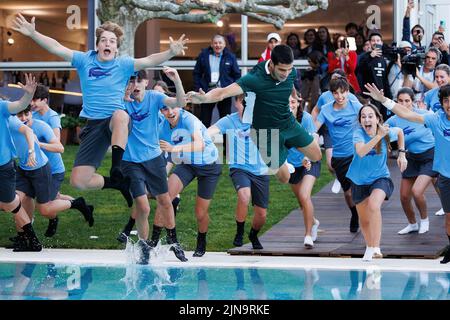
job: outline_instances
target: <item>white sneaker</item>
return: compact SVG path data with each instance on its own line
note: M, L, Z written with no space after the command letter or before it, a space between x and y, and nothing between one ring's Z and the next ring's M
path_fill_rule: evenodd
M311 236L305 236L304 241L304 246L308 249L312 249L314 247L314 243Z
M383 257L383 253L382 255L380 247L374 247L374 251L373 258L376 259L382 259Z
M295 172L295 167L293 165L286 161L285 163L286 163L289 173L291 174Z
M317 240L318 228L320 224L319 220L315 219L314 223L312 227L311 234L312 241L316 241Z
M335 179L332 187L331 191L336 194L340 192L341 188L341 185L339 181L337 180L339 179Z
M402 230L398 231L398 234L402 235L407 234L413 232L417 232L419 229L419 227L417 223L413 224L409 224L404 228Z
M374 248L372 247L366 247L366 250L364 255L362 259L364 261L372 261L374 253Z
M445 213L442 207L440 210L435 213L436 216L440 216L445 215Z
M423 220L421 219L419 231L418 233L421 234L425 233L429 231L429 220L427 219Z

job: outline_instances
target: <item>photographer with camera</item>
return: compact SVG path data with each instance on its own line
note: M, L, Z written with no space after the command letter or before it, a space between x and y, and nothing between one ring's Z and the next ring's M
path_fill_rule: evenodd
M337 39L334 45L337 49L333 52L329 51L327 55L328 63L328 73L332 74L334 70L339 69L343 69L349 82L357 94L361 92L355 72L357 65L358 58L355 50L350 50L349 43L346 37L342 35L337 38Z
M387 62L383 54L383 45L382 36L379 32L375 31L369 35L369 39L371 46L371 50L365 53L361 56L357 70L361 74L362 83L360 83L360 88L364 88L365 84L369 83L370 84L374 83L378 88L382 88L385 96L392 98L391 91L389 85L387 69ZM384 120L386 120L390 114L386 108L382 104L375 102L376 105L382 114Z
M434 80L435 76L435 70L436 66L440 63L442 56L441 52L436 47L430 47L427 51L425 55L425 60L422 66L416 68L416 72L414 81L405 81L404 84L405 87L409 87L413 89L415 93L415 101L423 101L424 96L427 91L437 86Z
M408 64L409 62L408 57L411 57L412 50L412 46L410 42L406 41L401 41L397 47L393 49L393 59L389 59L390 61L387 69L388 71L388 76L389 86L391 90L392 95L396 96L398 91L404 86L404 82L407 77L407 81L413 82L412 74L416 72L415 64L412 72L409 72ZM405 62L405 65L401 64Z
M409 0L408 3L403 20L402 41L406 41L410 42L413 50L424 48L421 43L423 39L425 32L424 28L418 24L413 27L410 32L410 17L411 11L414 7L414 0ZM412 33L412 42L410 39Z

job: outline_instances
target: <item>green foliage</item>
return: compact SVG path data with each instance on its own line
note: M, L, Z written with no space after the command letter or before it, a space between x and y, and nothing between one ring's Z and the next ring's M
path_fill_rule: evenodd
M61 118L61 124L62 128L74 128L78 125L79 121L77 117L67 116L65 116Z

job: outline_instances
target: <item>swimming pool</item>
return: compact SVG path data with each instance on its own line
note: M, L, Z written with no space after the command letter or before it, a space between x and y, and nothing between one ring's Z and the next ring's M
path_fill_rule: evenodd
M101 266L21 263L0 263L0 300L7 300L148 300L400 300L450 300L449 284L450 280L450 272L429 272L383 271L375 266L362 270L290 269L219 267L193 267L173 268L142 266L133 264L122 266Z

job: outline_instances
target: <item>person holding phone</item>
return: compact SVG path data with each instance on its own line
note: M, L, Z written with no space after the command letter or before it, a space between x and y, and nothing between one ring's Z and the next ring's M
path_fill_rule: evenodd
M445 37L443 32L438 31L433 34L432 41L430 45L430 47L434 47L440 50L442 55L441 60L440 62L445 64L450 65L449 44L445 41Z
M328 52L327 56L328 62L328 73L332 74L334 70L339 69L343 69L349 82L357 94L361 92L361 91L355 72L357 65L358 56L357 58L355 39L353 38L347 38L341 35L337 39L335 45L337 49L333 52ZM350 49L349 43L349 39L351 39L352 47Z
M375 83L378 88L382 88L387 97L392 98L391 90L389 85L387 67L387 63L383 55L382 49L383 45L382 37L381 33L374 31L369 35L369 39L371 46L371 50L365 53L361 56L357 70L360 74L362 79L362 83L359 83L362 89L366 83ZM379 109L383 116L385 121L391 114L383 105L375 101L374 103Z

